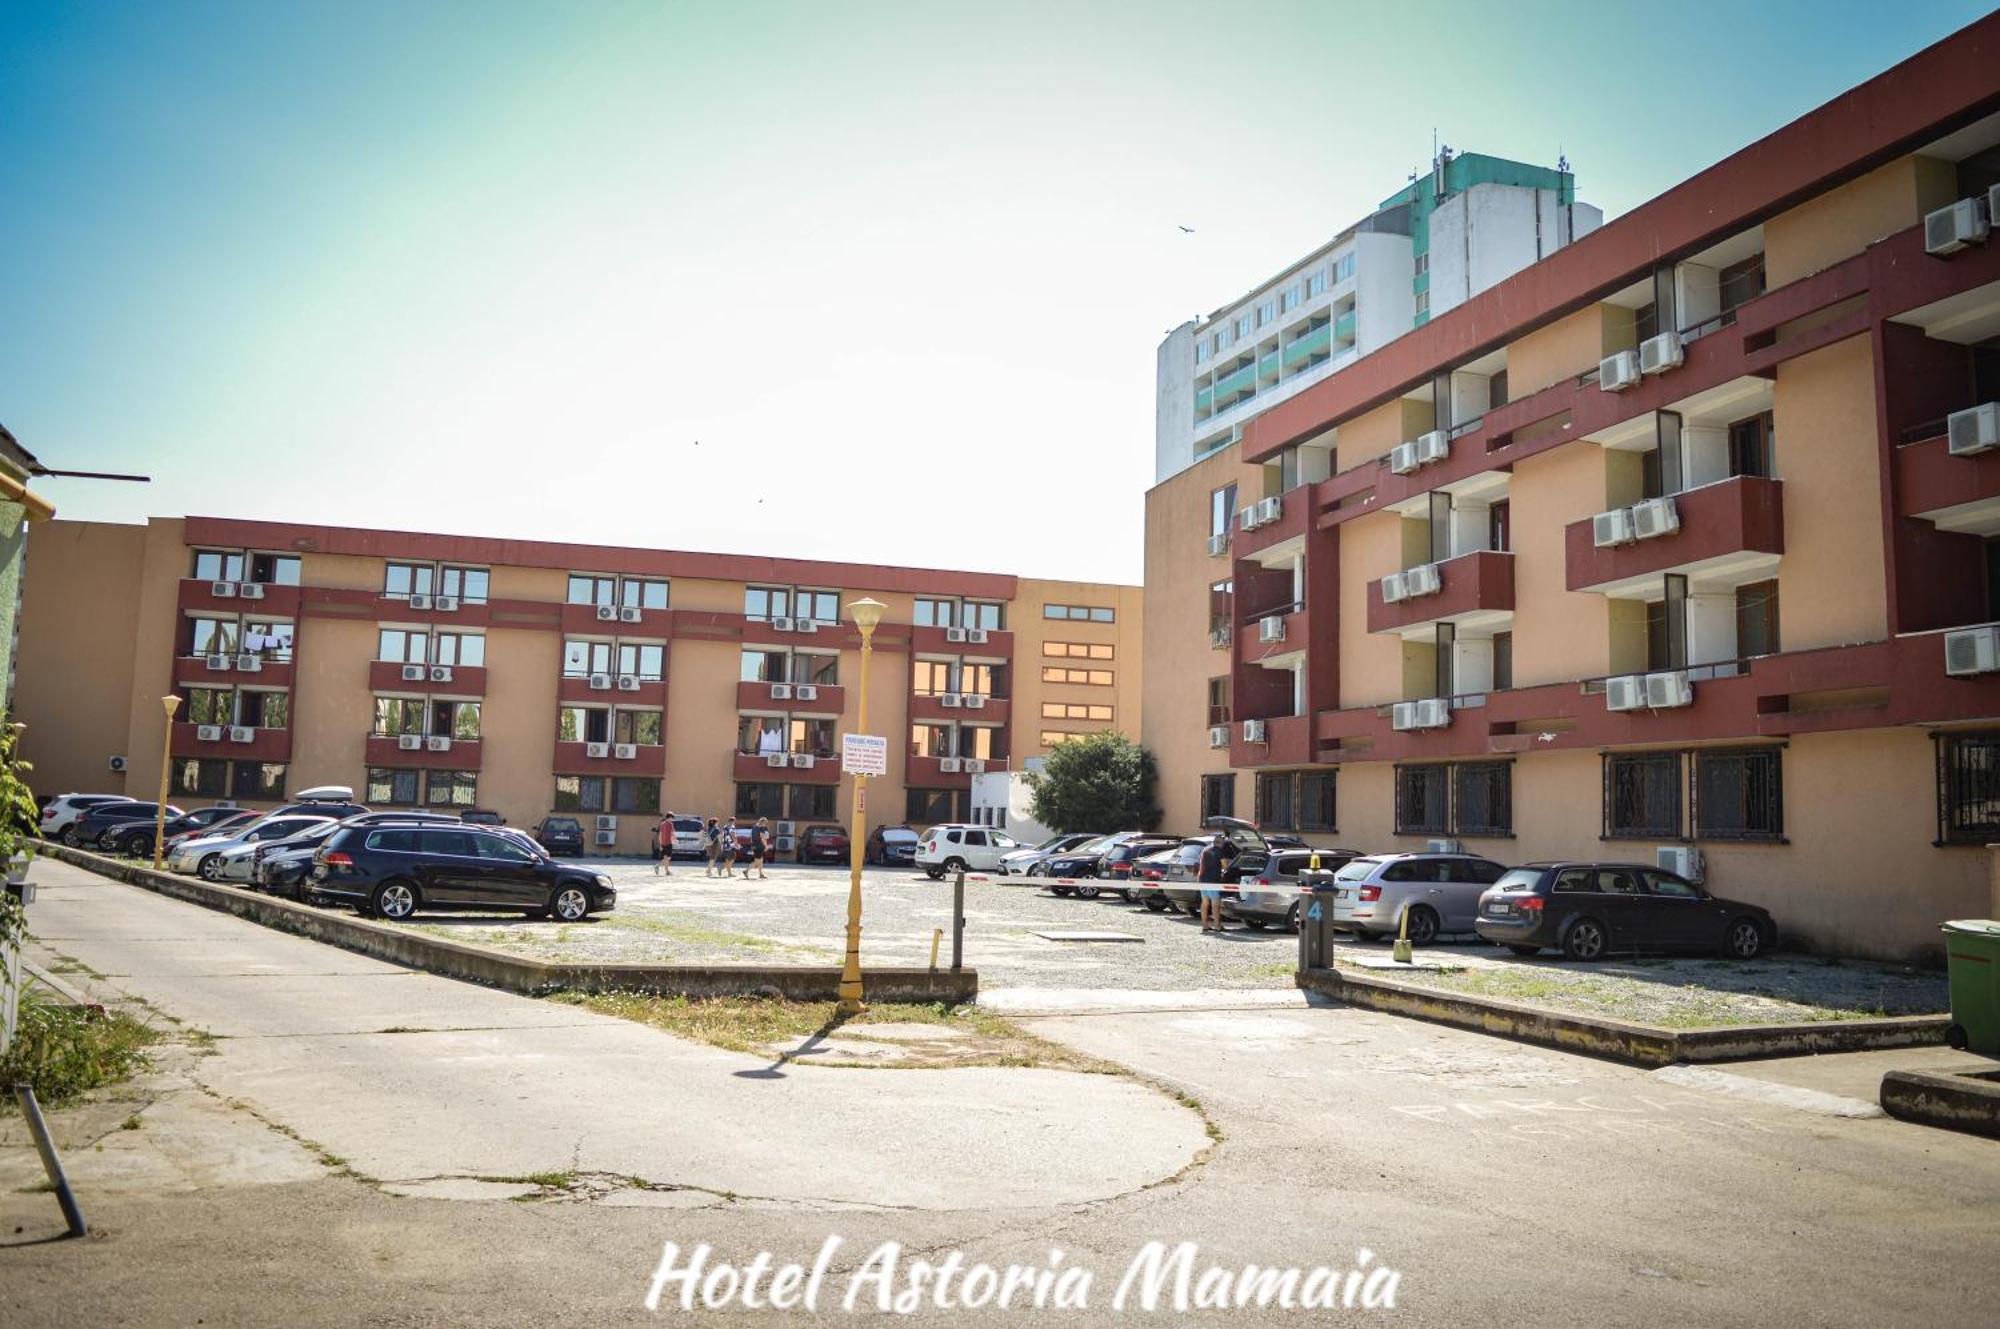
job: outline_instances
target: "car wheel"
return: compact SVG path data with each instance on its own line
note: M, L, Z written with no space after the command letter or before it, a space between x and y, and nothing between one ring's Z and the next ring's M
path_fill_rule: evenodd
M1542 948L1538 946L1519 944L1508 944L1507 949L1516 955L1525 957L1538 955Z
M1725 932L1724 951L1728 957L1739 960L1753 960L1764 950L1764 936L1762 928L1752 918L1739 918L1731 923Z
M924 870L929 879L936 881L941 880L945 874L944 868L940 867L926 867Z
M1583 918L1574 922L1564 937L1562 947L1564 954L1571 959L1584 962L1595 961L1603 955L1607 946L1607 935L1604 925L1594 918Z
M551 896L548 912L561 922L577 922L588 914L590 905L589 898L584 889L578 886L571 885L558 888Z
M1090 900L1098 898L1102 893L1102 887L1094 885L1080 885L1075 888L1075 893L1078 899Z
M1428 945L1434 942L1440 930L1440 921L1437 914L1427 906L1420 905L1411 907L1407 915L1407 936L1412 945Z
M1255 931L1264 930L1268 924L1268 920L1261 916L1248 913L1240 913L1236 915L1237 919L1245 928Z
M73 825L64 829L59 838L64 845L74 848L80 847L81 841Z
M1167 909L1168 903L1159 893L1155 892L1142 897L1142 903L1147 910L1154 912L1161 912Z
M1965 1051L1969 1042L1968 1033L1964 1026L1956 1023L1950 1023L1945 1027L1944 1038L1947 1046L1955 1050Z
M394 879L379 884L369 901L372 914L390 921L399 921L409 918L417 909L417 899L415 891L408 883Z
M1131 890L1124 888L1119 888L1114 892L1121 900L1127 903L1131 903L1136 898Z
M1067 897L1072 896L1075 892L1075 888L1071 886L1059 885L1052 885L1048 887L1051 894L1060 897Z
M203 857L197 865L197 875L203 880L211 882L218 882L221 865L219 855L210 854Z
M1299 902L1293 902L1288 908L1285 920L1285 927L1288 932L1295 934L1299 932L1301 924L1301 906Z

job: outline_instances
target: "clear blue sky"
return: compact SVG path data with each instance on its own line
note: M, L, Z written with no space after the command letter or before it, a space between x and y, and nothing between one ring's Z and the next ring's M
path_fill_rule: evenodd
M1363 214L1429 156L1433 130L1454 147L1551 163L1565 150L1585 198L1614 216L1986 12L1984 2L1432 4L846 3L799 4L221 3L15 3L0 8L0 419L50 466L152 473L151 486L44 481L64 516L121 520L190 512L963 567L1137 581L1152 444L1154 347L1168 328L1233 296Z

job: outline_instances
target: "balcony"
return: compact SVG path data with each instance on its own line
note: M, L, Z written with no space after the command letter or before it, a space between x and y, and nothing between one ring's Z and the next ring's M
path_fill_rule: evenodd
M1442 622L1464 623L1511 614L1514 608L1514 557L1511 553L1482 550L1457 556L1434 564L1440 579L1440 589L1435 593L1403 598L1394 602L1385 601L1381 579L1372 580L1368 587L1367 626L1370 633L1398 633Z
M439 596L392 596L378 593L373 598L376 617L382 621L426 624L438 630L448 630L454 627L469 629L486 628L494 612L491 601L470 601ZM550 606L537 604L536 609L545 610ZM442 608L440 604L449 604L452 608Z
M559 679L558 700L564 704L633 706L651 709L663 709L666 701L666 683L662 680L636 679L637 687L622 686L619 674L602 675L608 684L602 688L593 687L591 676L564 676Z
M565 634L583 636L611 634L628 637L664 640L671 635L671 611L660 609L625 609L621 607L565 603L560 608L560 627ZM600 611L605 608L612 609L612 618L602 618Z
M279 619L292 620L298 616L302 593L298 586L261 583L217 583L206 580L186 578L179 581L177 605L183 610L229 616L262 612ZM230 587L230 595L220 597L213 592L218 585Z
M771 683L756 681L740 681L737 686L737 707L739 711L768 711L775 710L805 715L840 716L844 710L844 688L838 685L822 684ZM786 696L774 696L774 688L786 689ZM801 696L801 689L811 693L811 697Z
M176 685L200 687L227 687L249 685L275 689L290 689L294 666L290 661L278 661L263 657L248 657L238 654L229 654L222 669L212 668L212 658L203 656L181 656L176 659L174 677ZM247 659L253 667L243 667Z
M810 767L798 765L799 754L765 754L737 752L733 754L733 777L738 783L772 783L833 785L840 781L842 773L839 756L812 754ZM781 767L772 764L772 756L786 757L786 764Z
M1326 324L1286 344L1283 350L1283 363L1287 369L1295 368L1313 358L1330 352L1332 328L1330 324Z
M1738 584L1774 575L1784 548L1783 482L1759 477L1742 476L1673 495L1680 529L1655 537L1609 547L1595 545L1594 518L1572 523L1565 529L1567 588L1572 591L1593 591L1608 595L1632 594L1667 572Z
M960 699L958 706L946 706L941 695L918 695L911 695L909 703L910 720L914 723L937 723L970 722L1005 726L1010 721L1010 702L1005 698L982 697L972 694L956 694Z
M655 778L664 776L666 771L665 746L658 744L632 745L633 757L617 758L618 745L559 740L554 744L553 767L556 774L577 774ZM591 756L590 749L602 747L605 755Z
M450 739L445 750L433 750L431 738L420 736L421 746L413 749L402 746L404 738L394 735L371 735L366 738L366 763L370 766L456 770L476 770L480 768L482 743L479 739Z
M251 728L248 743L231 739L232 726L203 726L188 722L175 722L173 726L171 750L175 757L220 758L269 762L284 762L290 760L292 737L290 729ZM202 738L199 732L206 729L219 731L219 738Z
M1894 460L1898 515L1930 521L1940 530L1985 536L2000 533L2000 449L1970 456L1951 456L1941 424L1938 435L1897 448Z
M967 629L967 640L955 640L950 636L956 629L917 625L911 627L911 651L918 654L962 656L976 660L1011 659L1014 652L1014 633L1000 629L987 629L985 642L970 641L969 633L979 629Z
M414 692L456 697L484 697L486 690L486 671L485 667L409 665L391 661L370 661L369 666L369 686L372 692L387 694ZM419 677L414 679L404 677L407 668L421 671ZM432 677L436 669L448 670L448 678Z
M1265 741L1261 743L1246 740L1244 721L1239 719L1232 724L1229 748L1231 766L1241 768L1309 765L1313 759L1313 723L1310 715L1291 715L1268 718L1262 721L1265 728Z
M910 788L943 789L969 789L973 775L963 769L963 761L967 759L912 755L907 758L906 786ZM1004 757L984 760L984 773L1008 770L1008 762ZM941 764L946 762L958 763L961 768L956 771L946 771Z

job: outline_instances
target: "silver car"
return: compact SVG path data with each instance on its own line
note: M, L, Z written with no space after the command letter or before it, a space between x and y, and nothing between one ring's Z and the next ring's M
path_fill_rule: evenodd
M1367 937L1397 936L1408 915L1408 936L1414 944L1427 944L1443 933L1471 933L1482 893L1507 871L1501 864L1469 854L1407 853L1354 858L1334 874L1332 927Z
M250 880L255 868L254 847L260 843L284 838L296 832L334 818L301 814L283 814L262 818L239 829L219 835L196 838L174 846L166 865L176 873L197 875L208 881L222 880L226 854L246 846L250 851L240 864L232 863L231 870L241 874L233 879Z
M1333 872L1361 855L1356 851L1347 849L1274 849L1260 869L1238 880L1235 894L1225 894L1222 901L1224 917L1240 921L1252 931L1275 925L1297 932L1301 910L1300 873L1313 867L1315 858L1321 871Z

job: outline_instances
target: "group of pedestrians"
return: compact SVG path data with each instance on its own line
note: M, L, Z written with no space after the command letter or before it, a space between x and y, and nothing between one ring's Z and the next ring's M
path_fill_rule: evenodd
M701 832L701 852L706 861L705 876L735 877L738 861L743 862L743 878L767 879L766 864L775 843L768 818L760 817L748 829L747 839L740 833L735 817L720 819L708 817ZM656 854L655 875L671 876L671 863L675 838L674 817L662 818L656 831Z

